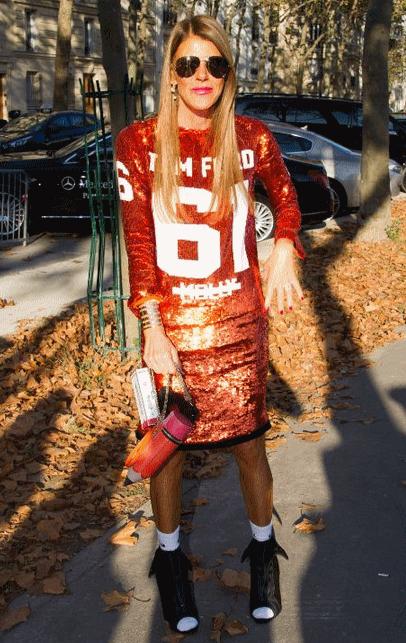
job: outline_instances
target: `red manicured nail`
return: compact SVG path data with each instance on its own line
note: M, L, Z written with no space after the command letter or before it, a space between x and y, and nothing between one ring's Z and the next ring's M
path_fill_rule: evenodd
M291 306L289 306L289 310L292 311L293 309L293 307Z
M282 316L284 312L283 310L282 310L279 311Z

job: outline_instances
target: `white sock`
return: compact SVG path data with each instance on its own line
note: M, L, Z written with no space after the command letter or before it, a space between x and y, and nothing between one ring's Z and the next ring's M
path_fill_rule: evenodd
M255 618L259 618L268 620L272 619L274 615L273 610L269 607L261 607L254 610L253 610L252 614Z
M157 529L157 534L160 548L166 551L172 551L176 550L179 546L180 542L179 538L180 530L180 525L174 531L170 533L166 533L162 532ZM183 632L187 632L195 628L198 624L197 618L192 617L184 617L177 623L177 627L178 631Z
M267 526L259 526L250 521L250 524L252 532L253 538L258 541L262 542L266 541L270 539L272 535L272 525L271 521Z
M180 542L179 540L180 526L178 526L174 531L170 533L166 533L162 532L157 529L158 540L160 548L166 551L172 551L176 550L179 546Z
M198 620L193 617L184 617L177 623L177 627L178 631L183 632L187 632L193 629L198 625Z
M250 521L253 538L258 541L262 542L266 541L270 539L272 535L272 522L265 526L259 526L255 524ZM274 616L273 610L269 607L260 607L253 610L252 614L255 618L259 618L269 620Z

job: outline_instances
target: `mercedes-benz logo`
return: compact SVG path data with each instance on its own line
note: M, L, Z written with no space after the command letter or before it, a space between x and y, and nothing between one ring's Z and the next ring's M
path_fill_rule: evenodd
M69 176L64 176L61 182L62 188L69 191L73 189L75 187L76 183L73 177Z

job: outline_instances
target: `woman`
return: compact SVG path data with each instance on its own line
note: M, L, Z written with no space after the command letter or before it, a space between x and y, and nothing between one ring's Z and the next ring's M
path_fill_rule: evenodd
M144 362L157 374L175 373L180 367L201 415L184 445L151 481L151 496L159 543L151 568L157 579L164 615L173 630L183 632L197 629L199 618L188 573L189 563L179 544L182 466L186 449L231 446L240 470L241 487L254 536L242 557L249 557L251 569L250 613L257 622L267 622L281 611L277 553L286 553L277 545L272 528L272 478L265 451L264 433L269 427L265 403L268 361L267 310L275 299L279 313L292 309L294 297L304 298L295 271L294 253L304 257L298 237L300 214L295 193L277 146L267 128L257 120L233 115L236 80L231 51L225 32L216 20L207 16L194 16L176 24L170 37L162 73L159 117L132 124L120 133L117 142L117 166L123 221L128 255L131 292L129 306L144 322ZM264 300L258 266L252 198L255 179L265 183L276 219L275 246L266 270Z

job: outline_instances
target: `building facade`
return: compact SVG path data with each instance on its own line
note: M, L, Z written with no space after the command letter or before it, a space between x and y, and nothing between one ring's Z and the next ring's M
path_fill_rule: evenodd
M17 0L0 0L0 118L7 118L8 111L19 110L24 113L46 108L52 108L57 27L57 19L59 2L55 0L35 0L30 2ZM72 32L72 46L69 70L69 108L80 109L82 105L79 79L87 85L92 77L104 81L105 76L101 58L101 40L96 5L96 1L84 1L76 0L74 4Z

